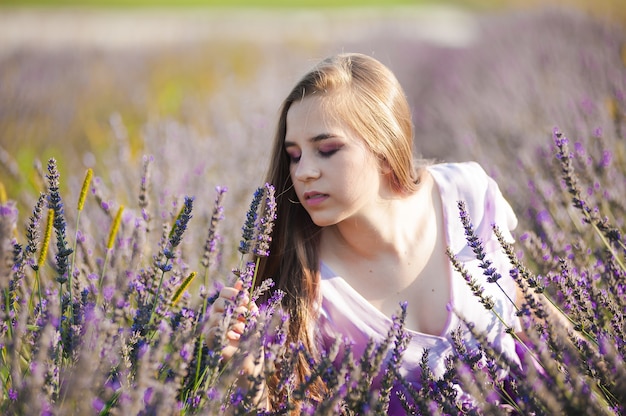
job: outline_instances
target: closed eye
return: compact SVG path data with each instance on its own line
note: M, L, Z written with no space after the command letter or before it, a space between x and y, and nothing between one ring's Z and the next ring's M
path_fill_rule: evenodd
M330 157L338 151L339 151L339 148L336 148L331 150L325 151L320 150L318 151L321 157L322 156L324 158L328 158Z
M317 150L320 156L324 158L328 158L330 157L339 151L343 146L343 144L339 143L329 143L319 146L318 150Z
M299 152L291 151L286 151L291 163L297 163L299 162L301 157L301 153Z
M321 158L329 158L343 148L344 144L342 143L334 143L322 143L317 147L316 152ZM290 163L294 164L299 162L302 156L302 152L300 148L293 143L289 142L286 142L285 151L290 159ZM323 135L321 135L314 141L324 141L330 138Z

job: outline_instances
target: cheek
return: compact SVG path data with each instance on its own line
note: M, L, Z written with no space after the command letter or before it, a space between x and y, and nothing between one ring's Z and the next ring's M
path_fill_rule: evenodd
M302 183L294 178L294 173L295 173L293 168L291 168L290 171L289 177L290 185L287 191L289 192L293 192L294 195L297 195L298 191L302 188Z
M346 191L350 198L354 200L367 199L380 192L381 182L381 178L380 173L375 166L369 165L355 167L350 176L349 182L346 182Z
M290 164L289 173L289 178L292 184L296 184L297 182L294 177L295 175L295 168L294 166Z
M347 165L346 164L345 177L351 182L350 185L357 186L374 186L381 173L379 168L377 162L369 158L364 158Z

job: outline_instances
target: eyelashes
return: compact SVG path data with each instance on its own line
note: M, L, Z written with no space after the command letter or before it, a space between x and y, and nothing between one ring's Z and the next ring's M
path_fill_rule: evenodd
M339 151L342 148L339 146L335 147L328 150L317 150L316 152L320 157L325 158L329 158ZM300 161L301 155L300 153L296 154L290 154L288 151L287 154L289 158L291 163L297 163Z
M324 158L328 158L330 157L340 150L341 149L337 147L330 150L324 151L318 151L319 154Z

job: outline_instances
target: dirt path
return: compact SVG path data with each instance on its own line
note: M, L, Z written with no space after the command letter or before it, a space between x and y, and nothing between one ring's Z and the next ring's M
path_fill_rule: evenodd
M408 8L288 11L246 10L183 9L171 10L160 9L124 10L56 9L0 9L0 53L7 53L22 48L58 48L89 47L111 49L174 45L179 42L190 42L208 39L252 40L260 42L276 42L291 38L322 42L333 39L356 40L365 35L392 33L414 39L423 39L446 45L461 46L472 39L475 29L473 16L455 8L438 6Z

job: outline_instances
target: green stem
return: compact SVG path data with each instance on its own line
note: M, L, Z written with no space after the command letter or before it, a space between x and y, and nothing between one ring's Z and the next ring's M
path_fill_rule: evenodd
M580 332L590 341L597 347L600 346L598 342L593 336L583 329L582 325L580 325L576 322L568 315L544 292L543 295L546 300L548 300L554 309L568 320L574 327L579 326L581 328Z
M512 329L496 311L492 309L492 311L495 315L503 324L507 328L507 332L509 332L514 338L516 340L522 345L535 361L537 363L546 371L547 371L545 367L541 362L525 343L520 339L518 335L514 333ZM610 400L604 393L601 397L597 397L600 399L604 398L604 402L608 405L607 400ZM594 388L594 395L599 396L597 391ZM554 304L550 298L546 296L547 299L554 305ZM599 386L600 390L604 392L603 386ZM598 345L595 340L591 339L594 344ZM562 313L567 317L567 315L561 312Z
M504 326L506 330L519 344L523 345L524 348L539 365L546 371L546 369L539 359L534 353L521 339L514 331L512 327L508 325L498 312L493 309L490 310Z
M517 412L517 414L523 414L522 410L516 402L516 400L503 388L498 391L499 396L503 398L505 402L506 402L512 407L514 407Z
M9 290L8 288L5 288L4 296L5 300L5 309L7 313L8 320L7 324L8 332L9 339L13 340L13 334L12 330L13 326L10 320L11 320L10 316L11 302Z
M103 295L102 292L102 287L106 270L106 268L108 261L110 251L111 250L107 248L103 264L101 275L98 282L98 298L101 299Z
M198 386L200 377L199 378L201 364L202 352L203 345L204 341L204 336L202 333L198 341L198 350L196 366L196 370L194 380L194 392L197 387Z
M514 307L516 311L517 312L521 311L520 310L518 306L509 295L501 286L498 282L495 282L496 285L501 291L509 301Z
M76 252L77 247L78 231L80 215L81 212L80 209L77 213L76 225L75 230L76 228L74 243L72 260L70 269L69 270L68 279L69 301L69 315L71 325L75 324L74 323L73 305L72 286L72 280L74 268L75 266L77 253Z
M36 272L36 277L35 281L37 286L37 289L39 300L40 313L42 313L42 299L41 286L41 282L39 268L38 268Z
M595 223L592 222L592 225L597 234L598 234L616 261L624 272L626 272L626 266L622 260L617 254L612 246L605 236L600 230Z
M208 283L209 269L209 265L206 266L203 278L203 282L205 290L205 295L201 312L200 316L198 318L198 322L202 322L205 318L206 312L208 305ZM198 341L198 350L196 368L195 376L194 381L194 391L196 390L200 380L199 376L201 363L203 345L204 341L204 336L205 335L201 334Z
M203 305L203 307L201 317L203 317L205 313L208 301L208 285L209 269L210 265L206 265L208 266L204 268L203 283L207 295L204 300Z
M164 278L165 272L164 270L160 270L162 271L158 286L156 291L154 295L154 300L150 315L148 322L149 326L152 321L152 319L155 312L158 301L159 294L161 289ZM166 267L169 262L169 259L168 259L165 264Z
M62 288L63 284L61 283L60 282L59 295L59 301L60 313L61 315L59 316L63 316L64 312L62 303L63 303L62 299L63 297L62 292ZM61 320L59 324L59 328L62 335L63 329L63 321Z
M260 256L259 258L258 255L255 261L255 268L251 285L250 290L250 297L252 297L252 293L254 290L258 273L259 264L260 260ZM248 304L248 310L250 310L251 306L251 304Z
M209 266L207 266L206 268L205 266L205 271L203 279L203 283L205 290L205 297L204 297L202 309L198 321L199 322L203 321L205 316L208 305L208 284Z

